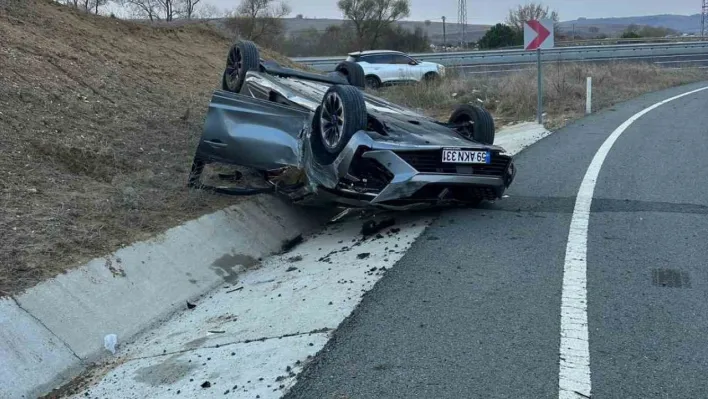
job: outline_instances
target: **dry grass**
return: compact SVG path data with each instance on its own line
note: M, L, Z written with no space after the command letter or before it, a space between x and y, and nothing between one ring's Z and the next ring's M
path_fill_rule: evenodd
M547 114L546 121L550 128L557 128L584 114L586 77L593 76L593 110L599 110L648 92L708 79L708 71L697 69L670 70L646 64L615 63L600 65L580 64L557 64L544 67L544 110ZM493 113L499 124L529 120L534 120L536 112L537 92L536 69L502 77L484 76L466 77L452 76L438 83L394 87L383 89L378 94L388 99L417 109L434 117L446 120L454 107L460 103L474 103L482 105Z
M197 24L180 27L154 27L80 13L47 0L11 0L0 6L0 217L0 295L14 293L89 259L233 202L233 198L224 198L186 190L185 184L211 92L220 85L220 77L231 40L209 26ZM263 51L263 57L291 64L288 59Z
M185 184L211 92L218 87L230 39L206 24L160 27L83 14L48 0L6 0L0 6L0 220L0 295L13 294L88 260L230 203L235 200L187 190ZM550 115L579 115L583 108L584 78L589 74L595 78L596 106L604 107L641 93L705 78L693 71L670 72L649 67L616 65L588 70L586 66L566 66L547 69L548 107ZM398 87L381 91L384 96L445 119L456 103L481 100L502 120L532 119L535 105L535 84L532 76L519 75L500 79L467 80L448 79L435 86ZM288 59L264 50L262 56L295 67Z

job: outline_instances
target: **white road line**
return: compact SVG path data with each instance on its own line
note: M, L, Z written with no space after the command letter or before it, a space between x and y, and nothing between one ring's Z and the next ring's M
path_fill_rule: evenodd
M579 189L571 221L566 250L562 291L559 384L559 399L589 398L591 394L591 383L587 312L587 291L586 282L588 225L592 200L597 179L602 166L611 148L622 133L639 118L662 105L680 98L708 89L704 87L659 102L635 114L621 125L609 136L596 153L584 177Z

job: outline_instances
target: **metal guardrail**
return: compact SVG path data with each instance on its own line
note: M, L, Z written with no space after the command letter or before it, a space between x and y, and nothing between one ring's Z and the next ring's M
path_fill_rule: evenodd
M556 48L543 51L543 62L563 61L618 60L647 59L703 55L708 56L708 41L696 42L665 43L581 46ZM415 53L410 55L418 60L434 62L450 67L473 66L489 66L507 64L519 64L535 62L536 52L521 50L497 50L495 51L475 51L432 53ZM346 55L337 57L301 57L291 58L296 62L305 64L322 71L332 71L337 64L346 58Z

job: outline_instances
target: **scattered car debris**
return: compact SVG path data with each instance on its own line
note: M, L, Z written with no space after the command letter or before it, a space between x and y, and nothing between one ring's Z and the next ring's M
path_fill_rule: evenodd
M203 388L207 388L211 387L211 383L208 381L206 381L201 384L202 389Z
M196 305L189 302L189 301L185 302L187 303L187 307L188 309L192 309L196 308Z
M378 222L374 220L369 220L365 222L362 226L361 234L366 237L375 234L388 227L395 225L395 218L388 218Z
M231 293L233 292L242 290L244 287L243 286L230 290L226 291L226 293Z
M292 266L288 268L287 267L286 272L290 272L298 270L298 268L293 266Z
M117 335L115 334L109 334L104 337L104 345L105 349L109 351L114 355L115 355L116 351L117 339Z
M291 257L287 259L289 263L290 262L293 263L302 261L303 259L304 258L300 255L296 255L298 256Z
M222 334L226 332L222 330L221 330L209 330L208 333L217 334Z
M357 255L357 258L360 259L365 259L369 257L370 255L370 253L361 253Z
M299 235L289 240L284 241L282 245L281 252L283 254L288 252L300 244L304 241L302 234Z

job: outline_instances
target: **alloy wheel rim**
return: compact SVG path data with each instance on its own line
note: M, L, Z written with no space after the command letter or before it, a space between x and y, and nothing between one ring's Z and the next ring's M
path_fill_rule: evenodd
M324 144L330 150L335 149L341 140L344 129L344 111L342 101L338 94L332 92L327 95L323 104L320 120L321 134Z
M229 87L233 89L238 82L243 63L242 57L240 49L237 46L229 55L229 67L227 70L229 77Z

